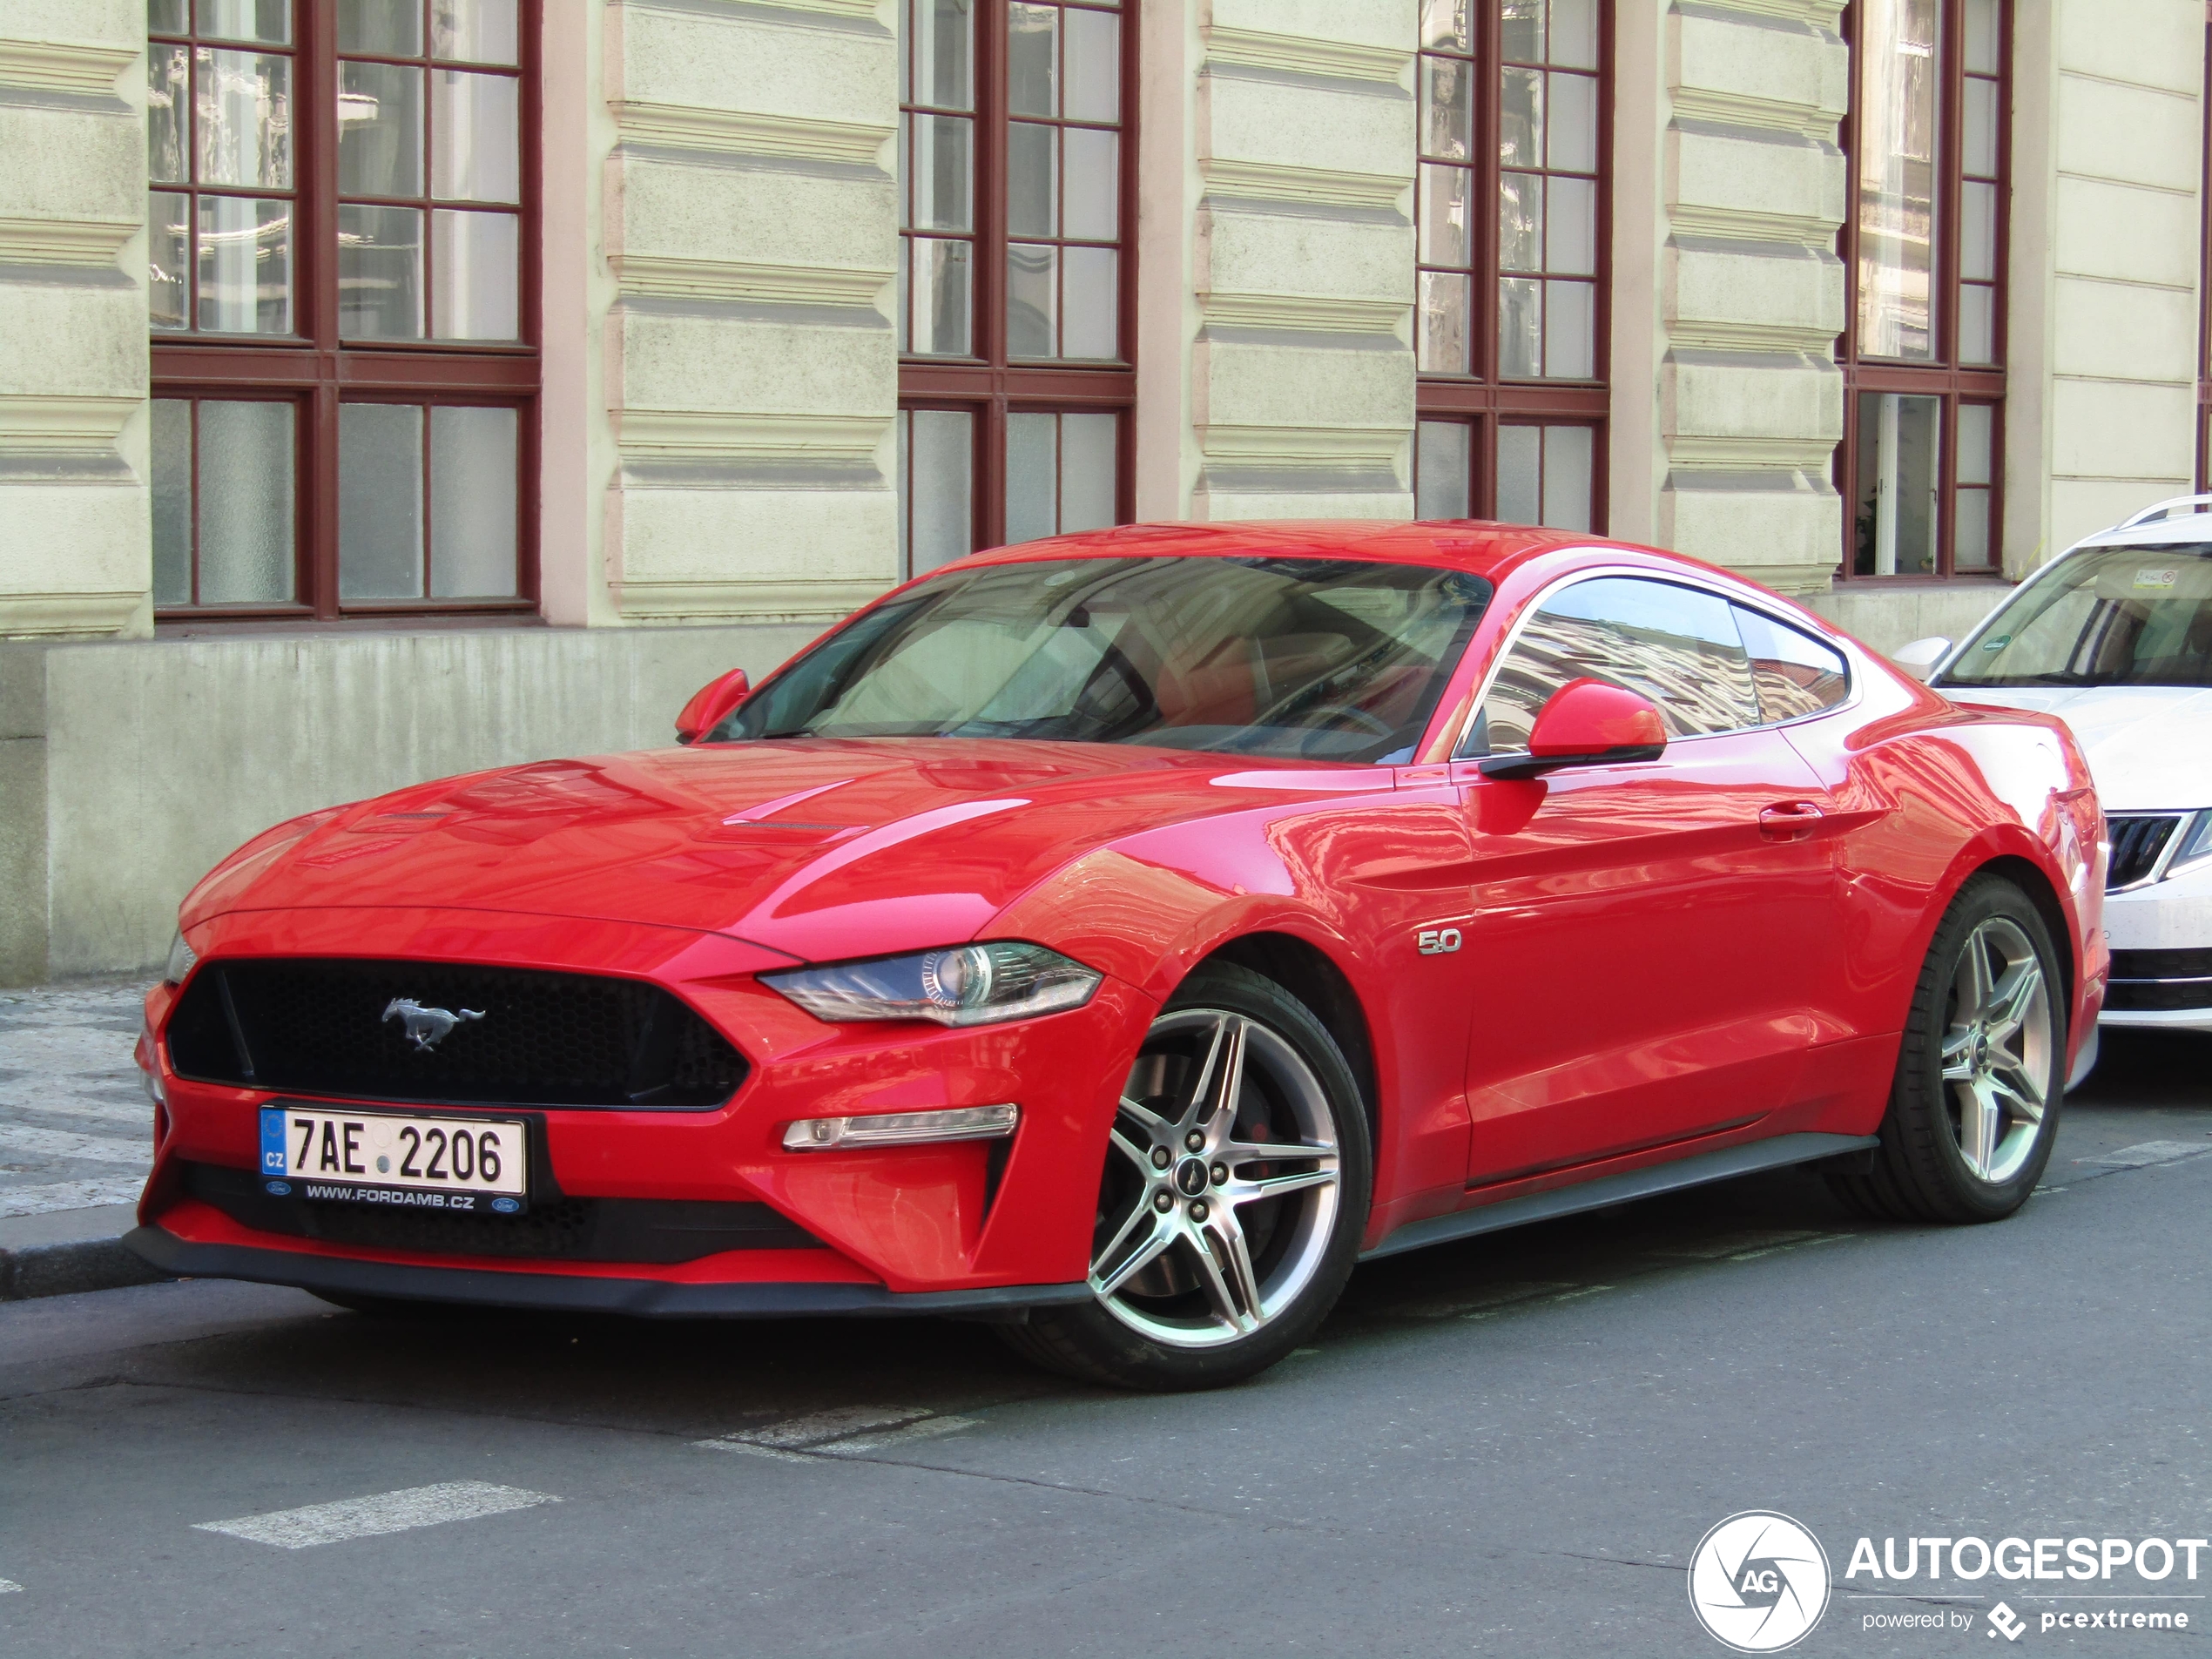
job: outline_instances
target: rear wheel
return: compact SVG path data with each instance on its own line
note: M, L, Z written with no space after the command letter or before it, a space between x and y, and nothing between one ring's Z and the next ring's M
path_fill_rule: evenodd
M2044 1171L2055 1136L2065 1079L2065 1012L2058 955L2040 914L2019 887L1999 876L1970 880L1939 926L1917 988L1871 1173L1831 1177L1838 1196L1861 1213L1885 1219L1965 1223L2001 1219L2020 1207Z
M1309 1010L1271 980L1225 963L1197 973L1153 1023L1122 1093L1099 1197L1089 1275L1091 1303L1036 1312L1028 1325L1000 1328L1024 1356L1082 1379L1136 1388L1196 1388L1239 1382L1275 1362L1315 1330L1338 1297L1355 1260L1367 1212L1372 1173L1366 1122L1352 1072L1332 1037Z

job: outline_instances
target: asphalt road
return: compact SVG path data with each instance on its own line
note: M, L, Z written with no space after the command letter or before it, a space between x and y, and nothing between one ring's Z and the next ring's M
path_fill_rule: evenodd
M2197 1599L2212 1591L2212 1554L2195 1581L1881 1586L1844 1573L1858 1536L2212 1535L2205 1216L2212 1201L2212 1041L2121 1044L2069 1109L2047 1189L2008 1224L1954 1231L1847 1221L1811 1180L1785 1172L1366 1267L1316 1343L1251 1386L1211 1395L1152 1399L1073 1388L1023 1369L982 1326L933 1322L644 1326L553 1320L374 1321L279 1289L195 1281L0 1307L0 1654L981 1656L1724 1654L1692 1619L1683 1568L1709 1527L1747 1507L1793 1515L1824 1542L1835 1588L1824 1618L1795 1653L2212 1650L2212 1601L2133 1602L2191 1613L2187 1633L2044 1630L2050 1595L2128 1590ZM1948 1631L1868 1629L1868 1618L1895 1609L1960 1615ZM2011 1644L1984 1622L2001 1593L2029 1625Z

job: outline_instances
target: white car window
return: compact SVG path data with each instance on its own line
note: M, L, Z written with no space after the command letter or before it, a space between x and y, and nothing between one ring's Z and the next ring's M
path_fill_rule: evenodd
M1998 613L1973 647L1938 677L1939 685L2212 685L2212 544L2093 549L2071 554L2022 587Z

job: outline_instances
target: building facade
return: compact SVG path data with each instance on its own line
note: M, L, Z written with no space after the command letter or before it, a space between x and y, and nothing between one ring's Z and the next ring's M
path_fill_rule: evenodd
M2024 571L2128 511L2201 482L2207 17L2189 0L0 0L0 984L156 961L185 886L226 848L282 817L445 772L661 741L684 696L729 665L759 671L887 586L973 549L1131 519L1503 516L1675 546L1804 597L1879 647L1969 625Z

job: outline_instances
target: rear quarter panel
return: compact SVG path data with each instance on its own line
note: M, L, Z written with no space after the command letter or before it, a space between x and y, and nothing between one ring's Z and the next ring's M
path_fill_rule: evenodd
M2101 818L2085 762L2063 724L2048 717L1953 705L1898 676L1862 651L1853 651L1862 699L1843 716L1786 729L1830 790L1844 827L1838 845L1846 948L1841 1012L1863 1037L1900 1033L1933 934L1958 890L1977 872L2001 860L2013 860L2007 873L2032 890L2039 873L2051 905L2054 941L2065 954L2071 990L2069 1058L2094 1024L2108 968L2101 922L2103 874Z

